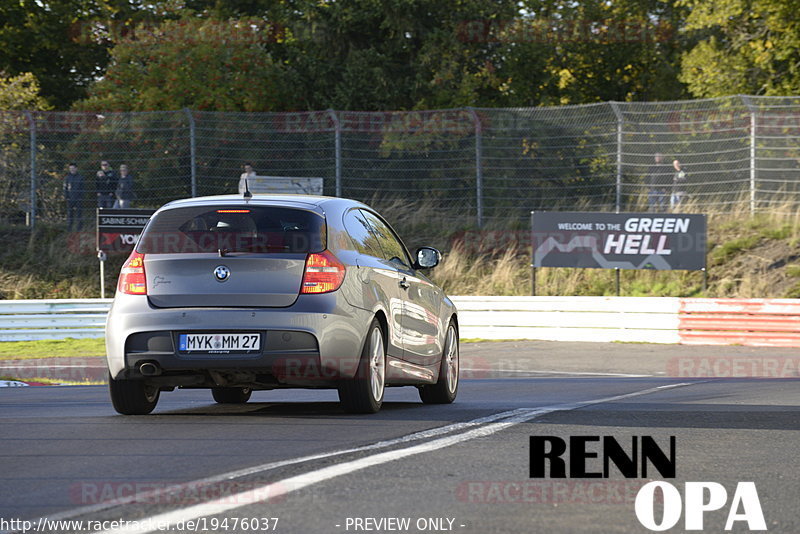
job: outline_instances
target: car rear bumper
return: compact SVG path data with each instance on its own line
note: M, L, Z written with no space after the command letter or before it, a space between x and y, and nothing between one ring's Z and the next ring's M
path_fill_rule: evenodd
M143 362L154 363L158 368L159 382L169 386L169 377L202 372L222 373L219 377L259 375L264 379L271 377L278 384L328 387L338 379L353 377L356 371L367 327L371 318L369 312L349 305L337 292L320 295L301 295L292 306L285 308L157 308L151 305L146 296L117 294L108 317L106 328L106 347L109 372L113 378L144 378L139 369ZM202 332L261 333L261 349L255 353L241 354L180 353L177 349L178 334Z

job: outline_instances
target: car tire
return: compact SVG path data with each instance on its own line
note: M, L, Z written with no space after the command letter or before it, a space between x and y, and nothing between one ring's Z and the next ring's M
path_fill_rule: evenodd
M231 387L219 387L211 389L213 398L217 403L224 404L244 404L250 399L252 392L251 388Z
M423 403L428 404L448 404L454 401L458 392L460 363L459 358L459 339L457 330L454 324L451 322L448 327L445 339L445 344L443 350L439 375L436 385L422 386L418 388L420 397Z
M378 320L373 318L368 331L355 376L351 379L342 380L337 388L340 402L346 411L350 413L375 413L379 411L382 405L385 389L386 367L386 357L385 340L382 328Z
M144 380L115 380L109 376L109 392L114 409L119 413L125 415L145 415L151 413L156 406L160 395L159 387L146 384Z

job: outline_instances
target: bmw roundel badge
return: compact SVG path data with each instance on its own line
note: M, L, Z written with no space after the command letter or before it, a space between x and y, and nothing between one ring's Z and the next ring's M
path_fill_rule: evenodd
M230 271L227 267L223 265L218 265L214 270L214 275L215 279L219 282L223 282L227 280L230 276Z

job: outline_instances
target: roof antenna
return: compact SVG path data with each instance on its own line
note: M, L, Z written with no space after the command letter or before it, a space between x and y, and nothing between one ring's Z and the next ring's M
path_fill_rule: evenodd
M248 199L252 198L252 194L249 189L248 186L248 181L246 177L245 176L244 182L245 190L243 194L243 198Z

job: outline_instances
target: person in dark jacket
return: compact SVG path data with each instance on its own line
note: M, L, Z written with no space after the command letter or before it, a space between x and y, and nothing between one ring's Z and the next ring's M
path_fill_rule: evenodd
M646 183L648 187L648 203L649 211L660 212L666 211L669 195L672 188L674 171L673 167L663 162L664 156L660 153L654 154L654 164L648 168L646 178Z
M669 206L673 209L679 207L686 197L687 193L687 174L683 165L679 160L675 159L673 162L674 173L673 180L673 188Z
M115 193L116 199L113 207L123 209L131 207L131 202L134 200L135 196L133 189L133 176L129 172L128 166L123 164L119 168L119 177Z
M96 193L97 191L97 204L99 208L109 208L113 207L115 200L115 194L117 183L117 176L114 170L110 166L108 161L103 160L101 163L101 169L97 174Z
M77 165L71 162L68 166L68 172L64 178L64 185L63 187L67 210L67 227L68 231L77 230L81 230L82 224L82 205L84 198L84 178L78 171Z

